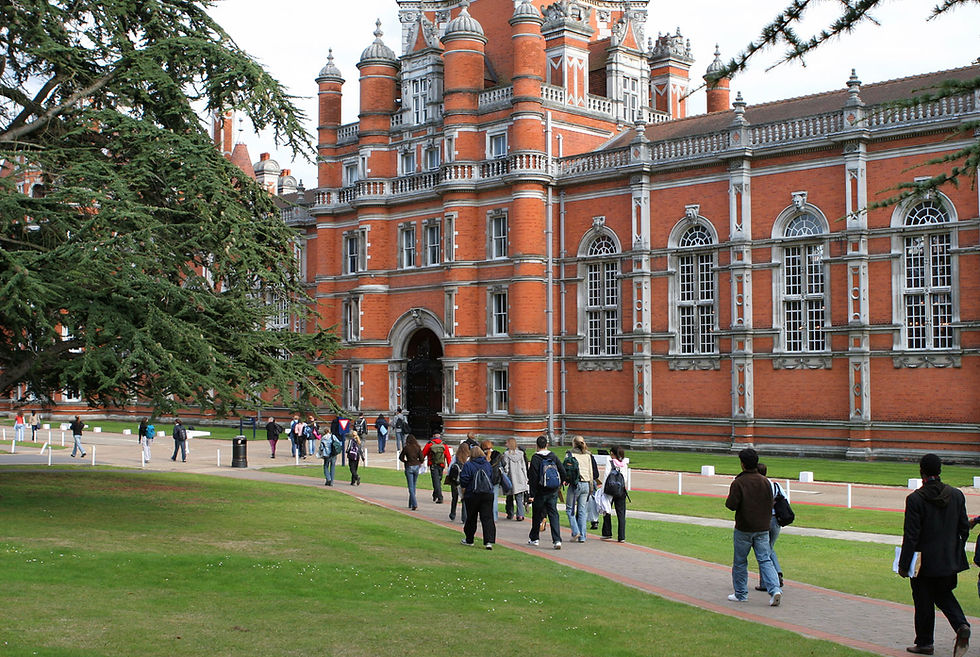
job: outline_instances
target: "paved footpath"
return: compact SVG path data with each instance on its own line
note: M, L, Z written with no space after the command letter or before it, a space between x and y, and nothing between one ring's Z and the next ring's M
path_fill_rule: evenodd
M553 550L547 537L538 548L526 545L529 523L500 520L497 525L497 549L492 558L507 558L504 548L517 550L598 575L674 601L882 655L897 657L907 655L904 648L911 643L913 611L911 605L860 597L787 580L781 607L768 608L768 594L751 590L748 603L731 603L725 599L731 591L730 567L628 543L603 542L592 537L584 544L572 544L564 527L565 543L560 551ZM291 463L287 444L275 461L269 458L265 441L250 443L249 468L230 468L230 445L226 442L194 440L188 463L170 461L171 440L157 440L152 461L145 468L160 471L181 471L317 487L327 494L346 494L378 506L460 532L447 538L453 549L470 549L456 544L462 527L448 520L448 506L431 503L429 491L419 490L419 511L408 510L405 488L370 484L354 487L345 484L339 468L337 485L326 489L319 478L265 472L257 468ZM86 437L86 447L95 442L98 464L140 468L139 451L132 436L97 435ZM0 465L47 463L47 454L39 457L37 446L18 445L16 455L0 447ZM951 655L953 634L941 614L937 614L936 655ZM688 522L731 527L729 522L636 512L630 515L679 522ZM835 532L835 538L895 543L894 537ZM385 455L369 454L369 465L393 467L395 458L391 450ZM68 450L55 450L52 463L79 463L68 456ZM971 572L962 576L961 595L972 595ZM216 450L221 448L225 467L217 467ZM980 619L970 618L974 627L980 628Z

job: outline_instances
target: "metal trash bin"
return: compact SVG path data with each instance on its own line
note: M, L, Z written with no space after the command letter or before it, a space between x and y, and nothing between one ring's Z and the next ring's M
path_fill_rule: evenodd
M244 435L240 435L232 439L232 467L237 468L247 468L247 441Z

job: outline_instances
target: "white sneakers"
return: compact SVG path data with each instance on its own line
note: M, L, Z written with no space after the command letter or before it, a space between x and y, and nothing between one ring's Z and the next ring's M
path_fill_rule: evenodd
M728 595L728 600L734 602L748 602L747 597L746 599L742 599L738 598L736 594L733 593Z
M528 540L528 545L536 546L539 545L539 540Z
M559 550L562 548L562 544L559 540L559 542L555 542L553 547L554 547L555 550Z
M769 607L776 607L780 605L782 593L778 591L772 595L769 602Z

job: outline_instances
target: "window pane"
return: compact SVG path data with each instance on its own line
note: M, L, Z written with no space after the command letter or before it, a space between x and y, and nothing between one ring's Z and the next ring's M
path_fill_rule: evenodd
M588 311L586 315L587 347L588 355L597 356L602 354L602 344L601 313L598 311Z
M682 353L688 354L695 353L696 337L696 327L695 322L694 307L690 306L684 306L679 308L680 330L680 349Z
M802 302L797 300L786 301L785 308L786 351L802 351L802 333L803 319Z
M713 305L699 307L699 348L701 353L713 353L716 351L714 335L714 312Z
M949 294L934 294L932 297L932 336L934 348L950 348L953 346L952 341L952 328L950 324L952 320L952 302Z
M825 349L824 335L823 331L824 311L823 299L811 300L807 302L807 349L810 351L819 351Z
M612 355L618 353L618 311L614 310L605 311L605 351L607 355Z
M926 347L926 315L925 294L913 294L911 295L906 295L905 302L906 327L907 335L907 347L913 349L921 349Z
M930 249L931 283L932 287L950 287L952 280L951 272L950 241L951 237L949 233L943 233L930 236Z
M604 264L604 272L605 276L604 285L604 306L617 306L619 297L617 279L617 267L616 263L608 262Z
M679 259L679 284L680 300L683 302L689 302L695 299L694 259L692 256L691 256L686 256Z
M785 249L784 260L784 288L786 296L798 296L802 294L802 278L801 251L800 247L790 247Z
M907 289L919 289L925 287L925 271L924 250L923 238L920 236L905 238L905 285Z

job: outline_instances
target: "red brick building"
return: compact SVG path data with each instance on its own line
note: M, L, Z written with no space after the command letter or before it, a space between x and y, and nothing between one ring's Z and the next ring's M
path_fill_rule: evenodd
M897 206L868 209L900 181L938 173L944 165L914 166L956 150L976 137L957 128L980 117L976 93L896 110L885 105L945 79L973 79L979 66L864 86L854 74L836 91L755 106L729 99L728 80L708 90L708 114L688 117L684 95L693 84L691 47L679 33L646 39L647 0L476 0L398 0L402 30L395 53L378 32L359 60L360 110L357 123L343 124L340 110L344 81L331 56L319 75L319 185L283 216L305 232L304 268L324 323L341 331L344 347L331 367L347 408L373 415L405 406L416 433L425 436L438 424L455 437L471 430L495 438L531 439L543 430L641 446L732 447L748 443L793 451L864 457L928 448L977 454L980 450L980 261L977 187L967 184Z

